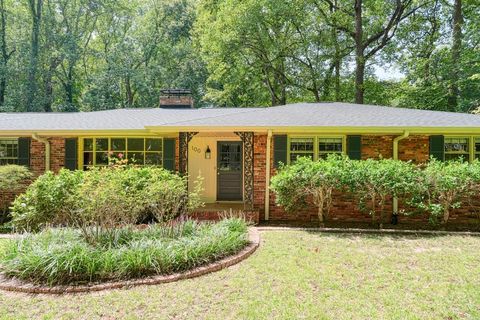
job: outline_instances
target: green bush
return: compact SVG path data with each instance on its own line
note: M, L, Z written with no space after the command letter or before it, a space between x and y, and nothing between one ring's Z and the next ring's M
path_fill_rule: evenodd
M397 197L407 198L413 194L417 186L419 170L409 162L405 162L391 159L382 159L378 160L368 159L364 161L351 161L348 167L348 185L359 201L359 206L361 210L370 214L372 218L372 222L375 222L378 216L380 227L382 227L385 219L385 205L388 198Z
M5 165L0 167L0 213L1 215L0 220L7 211L9 204L7 198L6 191L13 192L17 191L24 187L26 183L31 177L31 173L27 168L23 166L13 165Z
M332 201L332 195L333 191L342 189L346 184L346 180L348 176L348 168L351 162L348 158L331 155L326 159L322 159L318 161L314 161L306 157L300 158L292 165L283 167L276 176L271 179L271 188L276 194L276 203L285 207L287 211L297 210L306 206L310 200L318 209L318 217L321 224L329 218Z
M166 221L188 213L191 208L199 205L198 193L187 191L187 178L179 176L161 168L122 166L117 167L96 168L86 171L75 171L63 170L57 175L50 172L41 176L28 188L26 192L15 200L12 207L12 225L20 230L37 231L47 226L69 226L81 229L87 239L93 241L99 233L120 226L131 224L136 222L149 213L155 216L158 221Z
M430 214L430 222L435 225L439 222L443 225L448 222L450 215L451 209L459 208L462 204L462 199L479 195L480 175L480 166L478 162L471 164L461 161L451 161L443 162L432 159L422 171L418 182L416 195L411 202L414 205Z
M227 219L214 224L200 223L188 221L178 225L157 224L141 230L128 227L115 229L114 232L101 233L98 242L94 245L86 241L80 231L71 228L55 229L48 229L37 234L31 234L17 240L7 243L0 257L0 269L5 275L32 282L52 285L59 284L86 283L109 280L128 279L161 274L168 274L185 270L208 263L239 251L248 244L247 225L243 219Z

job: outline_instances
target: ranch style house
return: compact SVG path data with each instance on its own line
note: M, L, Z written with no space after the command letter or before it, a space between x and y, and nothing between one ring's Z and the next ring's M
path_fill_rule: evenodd
M191 98L173 90L162 97L160 107L147 109L121 109L91 112L59 113L0 113L0 165L15 164L28 166L36 176L49 170L56 172L62 168L73 170L83 170L89 166L106 166L112 156L134 160L136 164L160 166L189 175L189 182L201 175L203 179L202 199L207 205L196 213L204 218L224 210L244 210L256 220L289 223L293 221L316 222L318 211L314 208L290 214L276 205L273 193L269 189L269 180L276 173L279 163L292 163L299 155L318 159L332 153L347 154L351 159L390 158L412 161L416 163L425 162L432 156L443 161L460 157L472 161L480 156L480 119L478 115L343 103L300 103L274 107L258 108L192 108ZM332 212L333 220L341 222L370 222L368 214L361 213L348 196L335 197ZM458 223L473 223L474 219L467 209L453 211L450 221ZM399 223L426 221L426 217L413 215L399 218ZM390 212L402 211L402 203L389 203Z

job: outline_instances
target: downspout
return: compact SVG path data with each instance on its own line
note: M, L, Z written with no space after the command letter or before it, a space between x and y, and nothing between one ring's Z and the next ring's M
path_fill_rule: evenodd
M408 132L410 131L404 131L402 135L395 138L394 137L393 144L393 158L394 160L398 160L398 149L399 141L400 141L408 137L410 133ZM393 214L398 214L398 199L399 198L395 197L393 199Z
M32 136L32 138L40 142L45 144L45 172L50 170L50 141L49 143L48 139L44 138L38 136L37 133L33 133Z
M268 130L267 136L266 151L266 171L265 175L266 179L265 188L265 198L264 202L265 220L269 220L270 195L270 190L269 188L270 184L271 156L271 143L272 131Z

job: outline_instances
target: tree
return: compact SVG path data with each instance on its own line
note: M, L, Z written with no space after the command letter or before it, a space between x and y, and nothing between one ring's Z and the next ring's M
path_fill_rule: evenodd
M454 0L452 19L452 43L451 52L452 64L451 77L449 89L448 102L448 107L449 111L456 111L458 105L459 85L458 87L459 75L459 64L456 62L460 61L461 56L462 38L462 27L463 23L462 4L462 0Z
M5 97L7 85L7 77L8 63L12 56L16 50L15 48L9 48L7 42L7 12L5 6L6 0L0 0L0 48L1 52L0 65L0 107L4 105L5 101Z
M29 7L29 11L31 16L32 22L31 36L30 55L30 63L28 75L27 107L27 111L35 111L36 107L36 103L35 100L37 92L37 82L38 62L40 46L40 31L42 18L43 4L43 0L28 0Z
M333 26L342 31L353 39L355 44L355 103L364 104L364 91L365 69L367 61L371 59L387 45L395 35L402 22L408 18L420 8L423 4L417 4L412 0L396 0L394 4L382 2L366 2L363 0L355 0L353 8L347 5L336 4L329 0L324 0L330 5L336 8L335 12L339 14L339 18L332 22ZM350 22L353 17L354 23L353 27ZM364 21L369 21L369 25L365 25ZM363 10L366 5L368 10Z

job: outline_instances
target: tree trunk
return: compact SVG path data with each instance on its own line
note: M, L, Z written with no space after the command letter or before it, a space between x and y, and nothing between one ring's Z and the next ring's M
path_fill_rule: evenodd
M448 111L456 111L458 106L458 100L459 90L458 86L460 58L461 54L462 36L463 15L462 14L462 0L455 0L454 2L452 22L452 40L453 40L451 52L452 64L451 80L450 83L448 101Z
M0 106L3 106L5 102L5 98L7 83L7 66L11 53L9 54L7 49L6 36L6 17L4 4L4 0L0 0L0 35L1 57L1 68L2 72L0 74Z
M356 61L355 84L355 102L359 104L364 104L364 84L365 62L363 40L362 10L362 0L355 0L355 43Z
M43 4L43 0L29 0L30 11L32 16L32 24L31 45L30 62L30 66L28 74L28 81L27 104L27 111L35 111L35 102L37 87L36 79L38 66L39 45L40 37L39 38L42 10Z
M128 75L125 79L125 87L126 93L127 107L130 108L133 106L134 100L134 95L132 90L131 85L130 77Z

